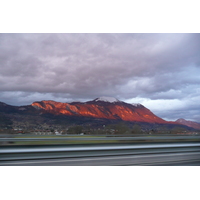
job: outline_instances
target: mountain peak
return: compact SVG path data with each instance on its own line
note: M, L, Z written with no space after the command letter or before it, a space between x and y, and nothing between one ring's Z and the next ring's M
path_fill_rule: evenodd
M121 102L119 100L113 97L103 97L105 96L94 99L94 101L100 101L112 103L117 102Z
M180 118L175 121L181 123L188 121L182 118Z

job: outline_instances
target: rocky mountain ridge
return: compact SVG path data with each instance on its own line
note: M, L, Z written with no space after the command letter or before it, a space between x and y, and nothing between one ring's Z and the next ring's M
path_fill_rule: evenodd
M184 124L179 121L173 122L166 121L161 118L157 116L148 109L139 103L133 104L126 103L117 99L110 97L101 97L90 101L84 102L77 102L65 103L49 100L33 102L31 105L21 106L13 106L0 102L0 127L23 127L28 128L45 127L49 128L50 127L62 126L65 127L73 125L86 125L98 127L98 126L102 127L102 125L107 124L117 123L124 122L130 124L140 123L141 127L148 127L149 129L161 127L170 128L177 126L179 127L194 128L194 126L190 124Z
M63 103L52 101L44 101L36 102L32 103L32 106L37 109L41 111L42 114L46 113L50 113L56 115L62 114L63 115L72 116L76 116L89 117L103 119L120 120L134 122L141 122L154 123L165 124L174 123L172 122L168 122L162 119L155 115L148 109L142 105L140 104L133 105L117 100L111 99L111 101L107 101L107 100L101 98L97 98L92 101L84 102L85 103L77 102L67 103Z
M174 122L184 125L185 125L189 127L190 127L200 130L200 123L195 122L183 119L183 118L179 119Z

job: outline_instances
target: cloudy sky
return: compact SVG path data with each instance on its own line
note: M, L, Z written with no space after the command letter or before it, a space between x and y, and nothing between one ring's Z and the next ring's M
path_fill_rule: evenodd
M102 96L114 97L120 100L130 103L141 103L157 115L167 120L174 120L181 118L200 122L200 34L94 34L0 34L0 101L13 105L25 105L30 104L35 101L46 100L53 100L62 102L81 101L87 101Z

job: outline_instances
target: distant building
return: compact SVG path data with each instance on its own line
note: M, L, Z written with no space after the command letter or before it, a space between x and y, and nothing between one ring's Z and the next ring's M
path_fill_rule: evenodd
M56 130L55 133L57 135L62 135L62 131L60 131L60 132Z

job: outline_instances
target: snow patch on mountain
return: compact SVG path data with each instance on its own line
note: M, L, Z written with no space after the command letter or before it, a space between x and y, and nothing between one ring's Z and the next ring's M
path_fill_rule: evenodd
M139 103L132 103L132 105L137 107L142 105Z
M98 98L97 98L93 101L102 101L112 103L117 102L121 102L119 100L113 97L100 97Z

